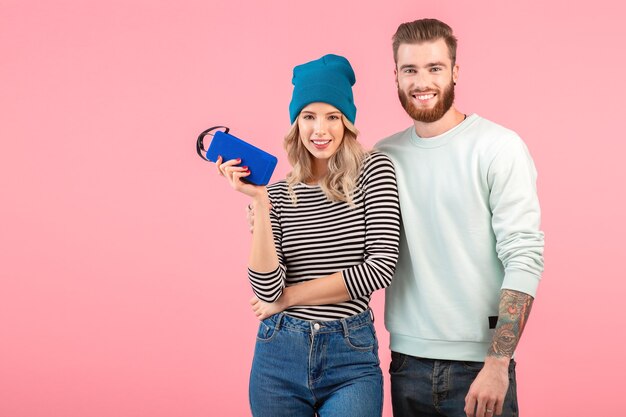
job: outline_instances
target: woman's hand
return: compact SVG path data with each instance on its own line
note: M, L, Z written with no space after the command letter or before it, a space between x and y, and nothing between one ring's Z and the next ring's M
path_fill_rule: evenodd
M272 303L268 303L260 300L255 296L250 299L250 303L253 311L259 320L263 320L273 315L281 312L285 310L286 306L283 305L282 300L282 295L279 299Z
M216 163L218 173L227 179L232 188L253 198L261 198L267 195L266 187L262 186L258 186L242 181L245 178L251 174L247 166L236 166L241 163L241 159L234 159L223 162L222 157L218 156Z

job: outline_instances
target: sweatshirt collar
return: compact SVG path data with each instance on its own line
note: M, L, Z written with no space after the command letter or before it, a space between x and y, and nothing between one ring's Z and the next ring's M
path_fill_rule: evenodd
M421 148L437 148L445 145L456 136L476 120L480 117L475 113L467 116L465 120L442 134L428 138L422 138L417 135L414 127L410 127L410 139L412 143Z

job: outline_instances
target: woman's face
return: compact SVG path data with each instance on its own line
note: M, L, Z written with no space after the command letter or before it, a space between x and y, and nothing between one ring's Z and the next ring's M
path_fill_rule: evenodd
M343 138L345 128L342 119L342 113L336 108L330 104L319 102L309 104L303 108L298 117L297 121L300 134L300 139L308 151L312 154L315 159L326 161L338 150Z

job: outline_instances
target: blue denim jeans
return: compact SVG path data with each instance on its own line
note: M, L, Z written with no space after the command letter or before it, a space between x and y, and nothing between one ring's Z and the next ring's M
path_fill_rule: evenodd
M392 360L390 366L392 405L394 417L466 417L464 410L466 396L472 383L483 366L483 362L470 362L426 359L411 356L396 352L392 352ZM509 388L505 398L502 417L518 417L518 409L515 370L515 361L511 360L509 367Z
M345 319L329 321L305 321L280 313L263 320L259 328L250 378L249 394L252 413L254 417L311 417L316 415L322 417L378 417L382 416L383 379L378 356L378 346L370 310Z

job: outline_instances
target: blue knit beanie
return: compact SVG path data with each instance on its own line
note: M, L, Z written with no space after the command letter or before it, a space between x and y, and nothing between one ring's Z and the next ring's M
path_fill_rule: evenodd
M311 103L320 102L331 104L342 112L348 120L354 123L356 114L356 108L354 104L352 88L355 82L355 74L348 60L341 56L329 54L316 60L299 65L294 68L292 82L294 88L291 102L289 108L291 123L295 121L302 109Z

